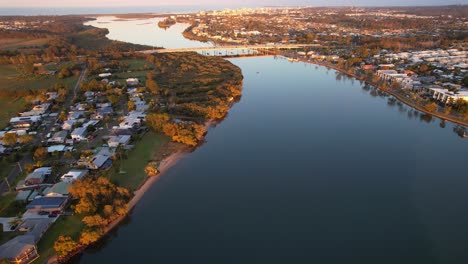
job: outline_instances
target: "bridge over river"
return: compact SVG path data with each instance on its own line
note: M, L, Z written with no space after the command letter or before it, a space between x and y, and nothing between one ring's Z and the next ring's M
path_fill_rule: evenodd
M267 51L276 50L295 49L318 48L324 48L324 46L317 44L281 44L279 45L229 45L206 47L184 48L162 49L158 49L139 51L139 52L147 54L158 53L163 53L186 52L202 52L200 53L220 52L246 50Z

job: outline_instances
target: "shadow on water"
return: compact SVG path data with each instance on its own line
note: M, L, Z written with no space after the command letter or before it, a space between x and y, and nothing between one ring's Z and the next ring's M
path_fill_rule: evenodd
M118 237L118 232L120 228L130 225L132 221L131 218L131 212L129 212L129 214L113 229L97 242L87 248L84 252L79 254L75 256L66 263L75 264L81 263L81 259L84 253L87 254L94 254L99 252L103 249L107 247L112 241Z
M455 125L457 126L454 126L453 130L459 137L463 138L467 138L468 136L468 129L466 127L459 125Z

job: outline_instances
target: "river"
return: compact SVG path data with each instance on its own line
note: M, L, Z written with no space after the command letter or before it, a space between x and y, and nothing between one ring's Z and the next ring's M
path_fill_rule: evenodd
M333 70L305 63L292 63L282 58L257 57L230 60L242 69L245 78L242 98L232 109L225 120L209 130L205 143L174 166L148 191L123 225L109 236L98 248L88 250L80 259L80 263L347 263L425 263L468 263L468 174L468 141L454 134L455 125L423 114L397 102L387 95ZM145 40L123 37L119 40L145 44ZM153 36L164 40L169 35ZM105 27L115 28L113 21Z

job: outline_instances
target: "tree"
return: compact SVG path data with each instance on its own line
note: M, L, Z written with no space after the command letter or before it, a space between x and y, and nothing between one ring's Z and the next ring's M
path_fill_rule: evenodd
M172 138L173 141L179 142L188 145L192 146L196 146L200 140L202 140L204 135L206 131L205 127L192 122L179 123L181 124L169 123L163 126L163 132Z
M69 190L70 194L75 198L79 200L74 209L77 214L88 214L93 215L99 212L100 209L109 204L116 205L122 204L125 205L130 198L131 194L127 189L117 186L104 177L100 177L96 179L90 177L85 179L73 182ZM115 215L119 216L119 214L116 210Z
M110 95L107 97L110 103L113 105L117 104L119 100L119 97L117 95L113 94L111 95Z
M149 126L155 131L158 132L162 132L163 130L164 125L168 123L170 119L169 115L162 113L155 113L151 114L148 114L146 118L146 121Z
M444 110L444 113L448 115L449 114L452 112L452 107L448 106L446 106Z
M58 74L57 78L58 77L60 79L66 78L72 75L72 73L68 67L63 67Z
M48 153L48 149L44 147L40 147L35 150L34 155L33 155L35 160L42 160L47 158Z
M89 227L97 227L101 228L108 224L105 218L98 214L95 215L89 216L84 217L82 221Z
M67 118L67 113L65 111L61 111L61 112L58 118L60 122L61 121L62 122L66 120Z
M35 138L31 135L24 135L19 137L19 142L22 144L26 144L32 141Z
M81 233L80 238L79 240L81 244L86 245L88 245L97 241L102 236L102 232L98 230L86 230Z
M160 91L160 89L157 83L157 82L152 79L147 79L146 83L146 87L150 90L152 94L158 94Z
M68 236L59 236L59 238L55 242L53 247L55 251L56 251L58 256L65 256L69 254L71 252L77 247L78 243Z
M130 101L129 100L127 104L128 110L129 111L131 111L135 109L136 107L135 102L131 100Z
M3 142L5 145L12 146L16 145L17 141L18 138L16 133L6 133L3 138Z
M152 177L156 176L159 172L157 168L157 162L151 161L153 162L148 163L148 164L145 168L146 175L150 177Z
M430 112L434 112L436 111L438 107L436 103L434 102L427 104L423 107L428 111Z

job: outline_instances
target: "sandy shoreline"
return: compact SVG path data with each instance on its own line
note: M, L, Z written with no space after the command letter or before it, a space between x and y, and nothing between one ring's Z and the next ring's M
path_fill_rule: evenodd
M128 214L121 216L112 222L105 228L103 236L105 235L118 226L123 219L128 216L150 187L173 166L181 159L187 154L190 153L186 150L180 150L170 155L161 161L160 165L158 169L159 171L158 175L152 177L148 177L145 181L140 187L139 189L134 192L134 195L127 205L128 209Z
M158 169L159 171L158 175L151 177L147 177L144 182L139 189L134 192L134 196L132 198L127 204L128 209L128 213L119 217L113 221L104 228L103 233L99 240L104 239L106 235L114 229L118 227L119 225L131 212L151 186L173 166L187 154L190 153L188 149L184 149L175 152L170 155L162 160ZM56 255L49 257L49 259L45 262L51 264L59 263ZM93 246L91 244L81 249L72 256L71 257L78 255L82 253L90 246Z
M128 211L126 214L119 217L113 221L104 228L102 236L99 240L104 239L107 234L116 228L118 228L119 224L129 215L135 207L152 185L158 181L160 177L164 175L169 169L175 165L195 148L187 147L174 152L162 160L158 168L159 173L155 176L151 177L146 177L145 181L140 186L134 193L134 195L131 200L127 204ZM207 129L219 123L219 121L214 120L210 120L205 123L205 128ZM51 264L55 263L59 263L56 254L48 259L47 263ZM93 244L89 244L74 255L78 255L82 253L90 246Z

